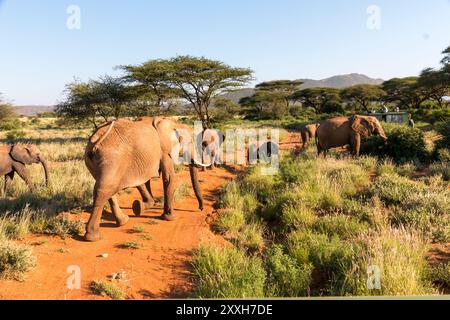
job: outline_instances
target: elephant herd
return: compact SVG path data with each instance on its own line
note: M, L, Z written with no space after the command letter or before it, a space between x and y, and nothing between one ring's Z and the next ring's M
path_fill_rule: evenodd
M121 119L111 121L99 127L89 138L84 157L86 166L95 180L92 213L86 227L85 241L97 241L101 239L100 222L104 206L108 201L118 226L124 226L130 218L120 209L117 197L118 192L127 188L137 188L143 200L133 203L133 211L139 215L143 206L147 210L155 204L151 188L151 180L158 177L162 178L164 194L164 210L161 218L170 221L175 218L173 206L175 187L175 165L181 158L189 168L192 185L199 205L199 209L203 211L203 199L199 184L197 168L213 167L215 162L219 160L220 154L219 149L225 138L215 130L204 130L200 138L202 154L201 161L196 160L198 156L193 144L198 143L191 128L169 118L159 117L144 117L136 121ZM383 139L387 138L377 118L365 116L331 118L318 125L307 125L301 131L303 148L315 137L319 154L326 154L329 149L349 145L353 155L359 156L361 137L372 135L380 135ZM44 169L47 185L49 181L47 164L37 147L29 145L0 146L0 173L5 176L5 193L16 172L25 181L31 190L35 190L25 165L41 163ZM271 153L278 152L278 146L270 148ZM204 154L209 155L209 161L205 162Z

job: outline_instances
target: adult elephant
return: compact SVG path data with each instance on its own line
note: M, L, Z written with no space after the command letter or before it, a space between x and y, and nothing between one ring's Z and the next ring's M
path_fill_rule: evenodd
M359 156L360 152L361 138L373 135L380 135L386 142L387 138L383 129L379 122L375 117L367 116L360 116L356 115L351 117L338 117L327 120L322 123L317 130L317 146L319 156L322 152L326 156L327 151L332 148L341 147L349 145L353 155Z
M302 148L305 149L308 145L311 139L315 139L316 137L316 133L317 129L319 126L319 124L309 124L301 128L300 133L301 131L302 144L303 142Z
M169 221L174 220L173 207L173 199L175 188L175 174L172 148L179 142L176 138L176 131L179 124L169 119L159 117L151 118L147 117L136 121L122 119L110 122L100 127L90 138L85 151L85 164L96 181L93 196L93 211L86 227L85 240L90 241L96 241L102 238L99 229L102 212L106 201L110 203L112 211L119 227L125 225L129 219L120 209L116 194L121 190L137 186L148 206L152 200L145 185L153 178L158 177L160 171L163 180L164 196L164 211L162 218ZM204 207L197 176L196 166L194 160L189 163L191 178L200 209Z
M46 162L39 149L33 145L9 145L9 146L0 146L0 174L5 176L4 194L6 195L6 193L16 173L24 180L32 192L36 192L36 188L31 179L28 171L25 165L38 164L42 164L45 173L46 185L49 186L49 178L47 162Z

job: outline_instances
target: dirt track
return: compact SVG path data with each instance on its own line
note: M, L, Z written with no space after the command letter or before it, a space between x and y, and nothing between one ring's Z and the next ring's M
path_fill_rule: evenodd
M77 239L69 239L63 240L57 237L32 237L23 241L33 246L33 250L38 259L38 265L34 270L27 274L24 282L0 281L0 299L102 299L92 293L89 287L92 280L105 280L114 273L125 272L125 277L119 284L131 299L187 297L192 290L189 275L189 263L192 252L202 242L222 243L226 241L211 232L206 218L214 211L215 194L222 184L233 178L233 174L224 169L215 169L215 171L200 172L199 174L205 201L205 210L201 212L194 209L198 207L195 196L189 196L175 204L177 219L173 222L167 222L157 219L162 213L161 207L145 211L141 217L134 217L131 208L133 201L139 197L139 193L135 190L130 194L121 194L120 203L124 211L132 217L126 226L117 229L111 213L104 214L102 224L103 240L95 243L87 243ZM79 266L81 271L81 290L68 290L66 283L70 275L66 269L72 265ZM134 239L145 246L136 250L119 248L118 245ZM144 227L149 239L145 240L134 234L129 233L132 228L139 225ZM156 181L151 184L157 197L162 193L161 181ZM178 174L178 183L189 182L189 173L185 171ZM80 218L87 222L88 214L82 213ZM101 257L104 253L108 254L107 258Z

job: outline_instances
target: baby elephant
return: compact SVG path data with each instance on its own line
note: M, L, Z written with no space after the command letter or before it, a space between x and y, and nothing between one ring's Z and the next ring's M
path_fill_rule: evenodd
M40 150L35 145L10 145L6 146L0 146L0 174L5 176L4 194L6 195L7 190L12 182L15 172L25 181L33 193L37 190L31 180L27 169L25 165L28 165L36 163L41 163L44 169L47 187L49 184L48 169L47 164L41 154Z

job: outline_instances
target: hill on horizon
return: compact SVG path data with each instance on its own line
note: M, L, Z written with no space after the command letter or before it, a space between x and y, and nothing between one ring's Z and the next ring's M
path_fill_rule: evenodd
M382 79L377 79L371 78L365 75L356 73L352 73L350 74L333 76L325 79L320 80L306 79L297 79L303 82L301 89L320 87L329 87L341 89L361 84L365 84L380 85L385 81ZM254 94L255 89L249 88L238 90L226 94L223 96L227 98L237 103L238 103L241 98L248 97Z
M331 87L340 89L360 84L369 84L378 85L384 82L384 80L371 78L365 75L356 73L333 76L322 80L304 79L298 79L303 82L301 89L319 87ZM24 116L34 116L40 113L47 112L53 112L56 106L34 105L27 105L25 106L14 106L18 114ZM222 95L238 104L240 99L253 95L256 90L252 88L246 88L238 90Z

